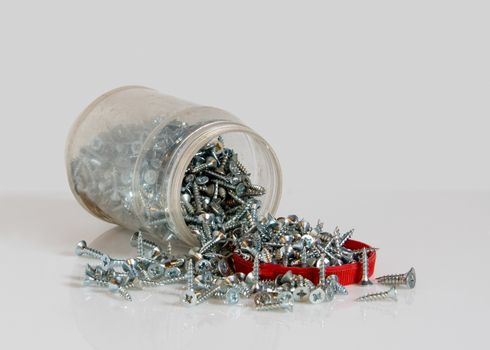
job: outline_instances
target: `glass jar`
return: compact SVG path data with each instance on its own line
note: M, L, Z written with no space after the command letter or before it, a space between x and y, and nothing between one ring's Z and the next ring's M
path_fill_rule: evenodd
M253 182L266 188L267 192L262 198L261 212L275 214L279 203L282 187L282 176L278 160L272 148L264 139L234 116L227 112L216 108L201 106L169 96L164 95L150 88L135 86L129 86L112 90L99 97L82 112L71 129L66 145L66 164L70 187L78 202L92 214L104 220L134 230L142 230L161 238L172 233L180 240L190 245L197 245L198 241L185 223L180 204L182 183L187 168L195 154L210 141L222 135L226 147L232 148L238 154L240 161L247 167Z

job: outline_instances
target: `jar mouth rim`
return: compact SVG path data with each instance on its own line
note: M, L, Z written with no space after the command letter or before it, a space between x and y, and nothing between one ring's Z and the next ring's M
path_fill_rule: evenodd
M191 246L195 246L199 244L197 238L193 236L183 217L180 203L182 182L185 176L186 170L194 155L207 143L211 140L223 134L238 132L243 133L248 135L261 143L267 151L267 155L271 163L276 186L272 189L267 189L273 192L271 198L273 198L272 205L267 211L274 215L278 208L282 191L282 176L278 158L272 148L266 140L252 129L240 123L227 121L216 121L203 125L190 134L182 143L188 146L182 148L174 157L180 157L175 170L169 180L170 185L168 188L169 208L172 208L168 214L173 217L178 238Z

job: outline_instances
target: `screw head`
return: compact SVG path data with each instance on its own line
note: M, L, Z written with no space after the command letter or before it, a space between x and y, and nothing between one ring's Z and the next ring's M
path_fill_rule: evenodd
M86 241L82 240L81 241L77 243L75 250L76 255L80 256L82 255L84 250L86 249L87 245Z
M287 291L283 291L278 294L277 298L279 302L284 303L294 300L293 294L291 292Z
M415 287L416 283L416 276L415 269L412 267L407 274L406 281L407 279L407 286L411 289L413 289Z
M307 300L310 294L310 290L305 286L299 286L294 289L293 294L294 301L303 301Z
M177 267L173 267L166 269L164 273L166 278L176 278L181 276L181 270Z
M194 291L188 290L184 292L182 299L183 303L190 306L195 306L197 303L198 298L196 293Z
M326 302L330 302L334 299L335 295L335 288L332 286L330 285L326 287L324 291L325 291L325 300Z
M102 268L106 271L112 268L113 264L112 260L108 255L104 254L100 259L102 264Z
M321 288L317 288L310 292L309 299L310 302L316 304L324 302L326 298L325 293L325 291Z
M161 277L165 275L165 267L162 265L158 263L153 263L149 265L147 269L148 276L153 279L155 279Z
M264 305L270 303L272 300L272 298L270 294L265 292L259 292L254 295L254 303L256 306L260 305Z
M236 288L229 288L225 295L225 299L226 303L231 305L236 304L239 302L240 298L240 293L238 289Z

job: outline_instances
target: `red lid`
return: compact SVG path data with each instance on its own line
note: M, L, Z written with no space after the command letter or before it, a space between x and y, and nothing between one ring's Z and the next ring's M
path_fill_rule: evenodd
M299 267L287 267L280 265L268 263L260 264L260 275L261 279L275 279L278 275L283 274L290 270L294 274L301 275L310 280L314 283L318 285L319 277L319 269L312 267L303 268ZM339 282L343 285L358 283L362 277L362 264L358 262L358 263L347 264L339 266L327 267L326 270L326 276L334 274L338 276ZM252 271L253 267L253 261L248 261L234 253L233 258L236 272L242 272L246 274ZM365 247L368 248L371 246L361 242L353 240L349 240L345 243L345 247L354 250L361 249ZM374 272L376 257L376 252L374 251L368 253L368 275L371 276Z

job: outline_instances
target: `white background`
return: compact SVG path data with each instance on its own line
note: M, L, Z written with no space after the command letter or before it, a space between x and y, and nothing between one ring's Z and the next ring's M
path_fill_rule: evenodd
M329 345L361 347L396 348L482 346L489 309L488 248L490 244L490 125L490 4L486 1L210 1L45 1L0 1L0 238L3 278L0 291L0 335L7 348L48 347L55 349L111 349L172 347L189 349L207 343L219 348L233 343L233 348L300 348L309 342L319 344L329 335ZM277 313L259 315L246 308L231 309L218 305L206 305L196 311L182 310L174 296L138 292L132 305L79 286L85 260L73 256L73 247L82 237L113 254L125 253L127 233L115 233L111 226L86 214L69 194L64 167L64 142L71 124L86 105L108 89L130 84L144 85L193 102L222 108L238 116L270 142L280 158L284 175L284 194L279 214L297 213L312 221L327 220L327 227L356 228L356 237L381 247L376 274L402 272L415 265L419 280L416 291L400 291L400 303L359 306L348 299L324 308L300 304L292 315ZM364 291L352 286L351 295L359 295Z

